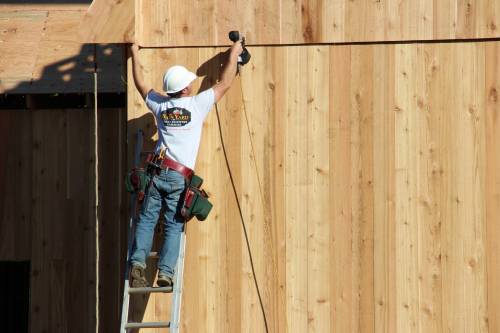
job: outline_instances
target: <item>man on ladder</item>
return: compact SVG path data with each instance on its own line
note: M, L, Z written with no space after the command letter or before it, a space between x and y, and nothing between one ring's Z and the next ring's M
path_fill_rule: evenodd
M220 83L192 97L193 83L197 76L182 66L177 65L169 68L163 78L163 89L166 95L157 92L144 83L138 52L139 48L134 43L131 47L133 79L136 87L155 117L158 130L159 138L155 151L154 161L158 168L154 171L151 182L147 189L135 230L135 245L130 259L131 269L130 274L132 287L138 288L149 286L145 276L146 261L151 249L154 231L162 205L165 209L164 240L159 255L157 284L161 287L172 287L173 283L174 270L179 253L180 236L184 228L185 219L181 215L183 196L187 180L192 176L199 147L203 122L213 105L220 100L230 87L237 72L238 58L243 51L242 41L236 41L230 49L228 58L223 68Z

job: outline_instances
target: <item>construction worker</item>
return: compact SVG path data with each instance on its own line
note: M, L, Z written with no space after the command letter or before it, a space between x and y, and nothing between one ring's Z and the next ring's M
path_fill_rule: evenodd
M154 230L161 208L165 207L164 226L164 241L159 254L157 285L162 287L173 286L174 269L179 252L180 237L185 221L180 212L187 177L194 168L200 141L203 121L215 103L220 100L230 87L237 72L238 57L243 51L241 41L236 41L228 51L228 57L222 71L220 81L207 90L193 96L193 83L197 76L184 67L178 65L170 67L163 76L163 89L166 94L159 93L144 83L138 54L139 48L135 43L130 46L132 57L132 68L135 85L148 107L155 116L159 137L156 148L156 162L169 167L159 169L153 175L152 182L147 189L136 228L134 249L131 258L131 287L148 287L145 275L146 259L151 249Z

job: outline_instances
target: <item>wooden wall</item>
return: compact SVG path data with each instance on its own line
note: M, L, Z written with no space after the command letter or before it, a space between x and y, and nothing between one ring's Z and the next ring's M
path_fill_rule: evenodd
M123 206L123 173L125 113L123 109L99 109L99 171L100 177L99 228L99 252L96 247L95 164L93 111L86 109L67 109L63 110L0 110L0 154L0 222L0 261L31 261L30 282L30 331L34 333L47 332L95 332L98 311L103 331L114 331L108 327L118 327L116 322L109 323L107 319L119 315L120 306L123 248L119 245L124 239L122 234L126 225L126 210ZM98 265L100 275L99 302L96 291L96 269Z
M84 42L118 43L135 41L141 45L151 47L228 45L227 32L231 30L240 30L248 37L248 41L254 45L285 44L426 40L447 39L490 38L499 37L500 15L500 3L492 0L465 1L459 0L426 0L412 1L390 0L367 1L355 0L275 0L271 1L253 0L220 1L206 0L189 0L181 2L170 0L144 0L132 1L94 0L83 20L79 30Z
M248 231L256 271L271 332L500 332L500 250L498 246L500 210L500 125L498 93L500 87L499 42L454 43L251 47L252 59L219 105L222 132ZM183 332L265 332L253 281L239 216L225 163L215 110L206 121L196 170L205 180L205 187L211 195L215 208L206 222L189 222L182 320ZM203 77L204 87L213 84L221 58L219 48L182 48L178 49L141 49L146 81L160 90L162 74L168 66L180 62ZM134 147L131 135L139 128L146 128L148 139L154 139L154 124L129 76L129 147ZM147 320L164 320L168 318L165 296L152 296L146 306L133 310ZM436 24L428 36L449 36L449 29L439 30ZM399 9L410 10L407 1ZM349 6L363 6L354 1ZM173 19L188 17L180 14Z

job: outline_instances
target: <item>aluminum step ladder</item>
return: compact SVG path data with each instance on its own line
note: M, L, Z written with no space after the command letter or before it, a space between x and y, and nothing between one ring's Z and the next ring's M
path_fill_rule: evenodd
M129 278L129 272L130 266L129 262L135 237L135 226L137 202L135 193L131 199L131 211L128 228L128 245L126 267L124 279L124 285L120 333L127 333L129 329L152 328L169 328L169 332L179 333L181 303L182 299L183 276L185 253L185 245L186 241L185 230L181 233L179 255L175 270L173 290L172 287L154 287L134 288L130 287ZM173 299L171 309L171 316L170 321L158 322L128 322L129 307L131 294L149 294L152 293L173 293ZM137 131L137 139L135 148L134 165L139 165L143 143L143 130ZM151 258L158 258L158 253L152 251L149 256Z

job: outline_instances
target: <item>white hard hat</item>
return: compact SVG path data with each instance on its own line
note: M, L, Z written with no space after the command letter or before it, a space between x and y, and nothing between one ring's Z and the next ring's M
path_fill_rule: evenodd
M178 65L169 68L165 74L163 78L163 90L167 93L175 93L180 91L188 86L191 82L197 78L195 74L189 71L185 67Z

